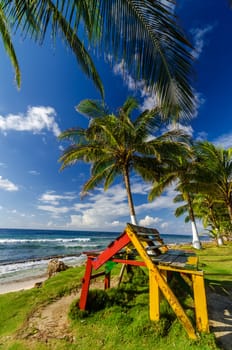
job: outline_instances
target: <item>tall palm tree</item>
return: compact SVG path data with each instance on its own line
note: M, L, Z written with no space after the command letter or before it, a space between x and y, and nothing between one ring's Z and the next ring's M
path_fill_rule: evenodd
M178 208L175 213L177 217L187 212L188 214L188 219L191 223L192 231L192 243L194 248L199 249L201 248L201 245L192 204L193 198L194 193L196 193L199 186L199 181L198 164L194 160L194 156L191 148L186 146L182 148L182 153L177 157L172 158L171 161L167 162L167 165L164 171L159 180L154 182L151 190L149 194L149 199L152 200L157 196L162 194L163 190L172 184L176 184L176 190L180 193L174 198L174 202L187 202Z
M163 113L179 115L187 117L191 116L194 108L194 98L190 80L192 67L191 46L185 37L179 25L173 9L173 0L157 0L153 1L147 0L80 0L36 0L32 1L24 0L0 0L0 5L4 15L14 28L42 42L47 32L51 30L53 39L60 33L64 40L74 53L81 68L94 81L103 96L103 86L86 46L90 43L99 52L104 51L105 57L112 58L112 63L124 61L124 72L128 71L136 81L142 80L148 88L156 93L158 103L163 106Z
M74 128L63 132L60 136L61 140L67 139L71 141L71 145L64 152L60 159L62 163L61 170L80 161L84 161L92 165L90 179L84 184L83 193L92 189L103 182L105 191L109 187L118 176L122 176L127 193L130 213L132 223L137 224L134 205L132 197L130 178L132 172L134 171L140 175L146 180L150 180L152 175L153 179L158 175L161 164L162 154L167 154L174 152L180 148L179 144L174 140L184 135L179 131L173 131L165 133L155 138L150 136L161 129L161 120L158 114L159 110L145 111L136 118L132 118L132 113L137 107L137 103L135 99L130 97L118 111L118 115L109 114L105 106L98 102L87 100L82 101L77 108L77 110L90 118L90 123L87 129Z

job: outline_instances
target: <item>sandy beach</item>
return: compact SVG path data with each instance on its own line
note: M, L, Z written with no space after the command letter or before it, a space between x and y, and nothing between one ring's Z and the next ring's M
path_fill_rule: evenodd
M9 292L13 292L23 290L30 289L34 287L36 283L42 282L47 279L46 275L41 275L43 276L40 276L24 279L13 281L14 282L2 283L0 285L0 294L4 294Z

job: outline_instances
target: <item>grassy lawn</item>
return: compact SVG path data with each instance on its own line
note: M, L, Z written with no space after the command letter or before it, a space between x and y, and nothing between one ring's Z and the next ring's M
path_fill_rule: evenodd
M230 243L220 247L213 246L209 246L205 249L198 252L200 263L200 268L204 271L206 284L214 291L224 294L228 294L232 295L232 244Z
M48 343L19 338L17 331L24 325L31 314L43 306L80 287L84 271L84 266L65 271L46 281L42 288L0 295L0 350L39 350L48 349L61 350L68 349L87 350L91 349L96 350L100 349L111 350L146 350L154 348L159 350L184 349L209 350L218 349L215 343L213 334L207 334L200 335L197 341L190 340L165 300L161 301L161 318L159 322L154 323L149 320L148 305L148 295L147 276L141 275L135 277L132 283L124 283L120 289L111 289L107 293L100 291L92 292L92 311L85 315L78 313L76 308L72 305L70 309L70 314L73 339L51 339ZM223 294L232 293L232 244L227 244L226 246L220 247L207 246L199 252L200 266L205 272L206 283L211 289ZM186 302L187 314L194 321L194 315L191 303ZM120 265L113 269L114 274L119 274Z

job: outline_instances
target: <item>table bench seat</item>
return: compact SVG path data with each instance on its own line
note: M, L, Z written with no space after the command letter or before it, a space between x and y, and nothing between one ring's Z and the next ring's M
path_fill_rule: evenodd
M178 268L190 270L197 270L198 268L198 258L194 253L186 252L188 251L174 250L168 250L168 251L164 253L157 256L153 256L151 255L150 257L153 262L158 265L162 265L169 266L174 268Z

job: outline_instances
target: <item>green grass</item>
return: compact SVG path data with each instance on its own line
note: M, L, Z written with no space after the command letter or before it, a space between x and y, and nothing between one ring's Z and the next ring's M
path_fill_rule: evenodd
M232 295L232 242L220 247L212 246L208 246L204 249L198 252L200 263L199 267L204 270L205 280L207 285L214 291L224 294L228 295L228 294Z
M58 274L45 282L42 288L34 288L29 290L4 294L0 296L0 337L6 335L13 333L24 323L29 315L35 310L43 305L47 304L60 297L71 292L73 290L77 289L81 284L81 278L84 272L84 267L80 267L78 268L72 268Z
M59 350L85 350L89 349L100 350L143 350L147 349L169 350L174 349L181 350L185 349L208 350L218 349L215 343L213 334L202 334L197 341L191 341L164 299L161 304L161 318L159 322L153 323L149 319L147 275L136 274L132 283L124 283L120 289L110 289L107 293L102 291L92 291L92 303L90 298L89 311L83 315L74 307L75 301L70 308L71 327L74 336L73 340L68 339L52 339L46 343L20 338L18 330L27 324L27 320L32 313L43 306L80 287L85 267L76 267L60 273L45 282L42 288L0 295L0 350L42 350L46 349ZM232 244L221 247L208 246L197 253L200 261L200 266L205 272L206 284L221 293L231 292L232 288L232 263L231 259L232 253ZM187 313L194 321L194 315L191 303L187 297L184 301ZM114 275L119 275L120 264L112 270ZM175 288L175 293L182 292L182 288Z

